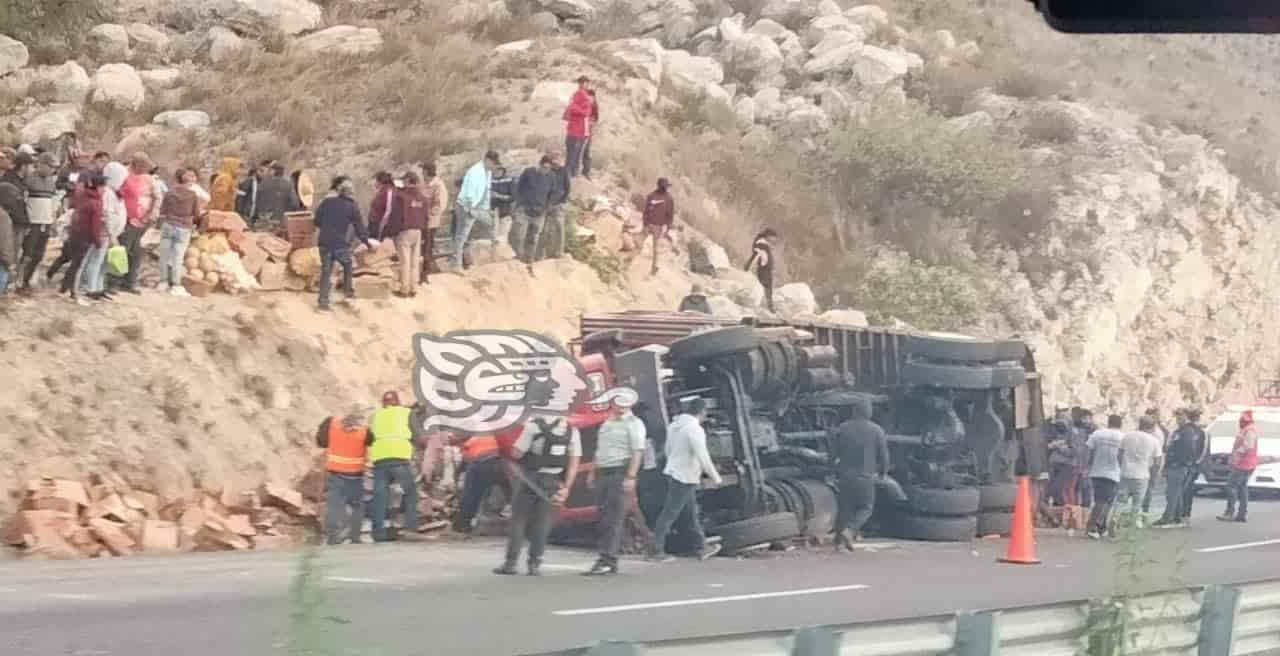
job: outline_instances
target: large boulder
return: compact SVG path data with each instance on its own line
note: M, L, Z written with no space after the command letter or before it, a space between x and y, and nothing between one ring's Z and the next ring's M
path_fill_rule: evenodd
M753 274L734 267L718 270L714 279L708 281L705 286L709 297L715 295L726 296L733 302L745 308L752 309L759 307L764 299L764 288Z
M649 108L659 101L659 93L658 86L649 81L635 78L627 78L623 84L628 96L631 100L632 106L640 110L644 110Z
M769 19L793 29L797 29L806 24L817 15L817 6L809 0L767 0L759 13L759 17Z
M139 75L143 81L147 91L153 93L175 88L182 76L181 70L176 68L161 68L139 71Z
M79 104L83 103L90 90L91 82L87 71L75 61L69 61L57 66L41 66L30 70L28 94L39 102L52 103L68 103Z
M127 61L131 55L129 33L124 26L116 24L99 24L88 31L88 46L89 52L98 62L109 63L115 63Z
M222 26L215 26L208 31L208 56L210 61L216 64L221 63L229 59L246 46L245 40L229 29Z
M682 50L665 50L663 54L663 64L664 78L676 90L687 94L700 95L712 84L718 85L723 82L724 74L720 63L708 57L699 57Z
M863 5L851 8L845 12L845 16L849 18L852 22L863 27L867 34L872 34L891 25L888 13L880 7L875 5Z
M784 121L785 127L793 134L805 136L812 136L829 130L831 126L830 118L824 109L808 102L804 102L797 106L790 108Z
M699 239L692 239L688 245L689 269L694 273L705 275L715 275L719 270L732 268L732 264L725 250L721 246L710 241Z
M761 19L753 24L746 32L750 34L758 34L772 39L776 42L781 42L790 35L796 34L783 25L771 19Z
M764 35L744 33L738 38L729 42L722 54L722 59L738 76L742 81L749 82L760 79L768 79L781 73L784 66L783 54L776 43Z
M846 309L837 309L824 312L818 316L818 320L823 323L851 327L867 327L869 324L866 315L862 311Z
M813 58L820 58L835 50L852 46L859 50L863 43L863 37L860 31L851 31L836 31L828 32L821 41L812 46L808 52Z
M898 81L912 71L921 69L923 65L921 58L913 53L887 50L873 46L863 46L854 58L852 69L854 76L862 85L870 87L880 87Z
M854 66L864 47L861 43L854 42L839 46L823 49L822 54L815 56L804 65L804 71L807 75L820 76L833 72L850 70Z
M536 85L531 94L530 100L552 102L563 105L568 103L578 88L576 84L567 82L551 82L541 82Z
M200 129L209 127L211 123L209 115L205 111L191 110L176 110L162 112L154 117L152 123L166 127L184 129Z
M21 138L24 143L38 143L44 141L56 139L66 132L74 131L81 118L81 113L77 105L71 104L57 104L49 107L43 112L37 115L24 125L20 133Z
M0 76L5 76L26 66L29 61L29 51L23 43L0 33Z
M742 97L735 102L734 111L739 126L744 129L748 129L755 123L756 117L756 106L754 98L750 97Z
M125 27L134 56L140 55L161 58L165 57L170 47L171 39L167 34L147 24L134 22Z
M847 18L841 15L821 16L811 21L802 34L804 46L811 48L820 43L833 33L839 32L852 34L860 41L865 39L865 31L860 27L854 24Z
M741 14L735 14L734 16L723 18L717 25L719 37L721 41L728 42L736 40L742 37L746 32L744 26L744 16Z
M817 313L818 309L817 300L808 284L802 283L789 283L774 290L774 307L778 314L785 318L801 315L812 315Z
M598 7L588 0L537 0L538 4L544 9L562 19L584 19L596 13Z
M596 45L605 58L613 60L626 72L632 76L649 82L655 85L661 85L663 66L663 48L657 40L652 38L630 38L603 42Z
M91 81L91 101L131 110L136 110L142 106L146 96L146 88L138 72L131 65L120 63L102 65L95 73Z
M722 318L730 319L736 321L748 316L748 313L741 307L727 296L719 295L708 296L706 300L712 316Z
M767 87L758 90L752 98L754 107L756 120L771 123L781 120L785 116L786 108L781 99L781 91L775 87Z
M290 36L319 28L323 23L323 12L320 6L308 0L220 0L213 3L216 12L230 25L237 29L250 34L261 35L277 32Z
M379 31L375 28L338 25L300 38L290 44L290 49L295 52L310 54L340 54L354 56L367 55L382 49L383 39Z

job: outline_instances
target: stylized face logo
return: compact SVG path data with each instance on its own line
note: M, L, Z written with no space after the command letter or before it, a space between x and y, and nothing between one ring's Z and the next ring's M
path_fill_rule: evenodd
M424 412L418 414L422 431L447 430L467 434L500 432L524 423L533 415L566 416L580 403L607 403L619 396L635 398L636 393L628 387L597 391L603 381L589 381L580 364L561 346L540 335L525 331L456 331L440 337L422 334L415 336L414 345L417 361L414 373L415 390Z

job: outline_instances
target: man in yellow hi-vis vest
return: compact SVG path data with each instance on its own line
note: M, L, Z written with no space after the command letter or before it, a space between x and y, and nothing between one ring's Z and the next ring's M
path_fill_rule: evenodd
M398 394L394 391L387 391L382 398L382 407L373 414L369 426L369 437L371 444L368 450L368 456L373 465L374 487L371 516L374 542L384 542L389 540L386 525L390 492L390 486L393 482L399 486L404 497L404 518L402 539L417 540L417 511L418 493L412 465L413 452L412 431L410 424L411 409L400 405Z

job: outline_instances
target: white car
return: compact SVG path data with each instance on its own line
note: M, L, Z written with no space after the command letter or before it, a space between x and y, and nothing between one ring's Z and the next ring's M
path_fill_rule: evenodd
M1251 492L1266 492L1270 494L1280 494L1280 406L1257 406L1252 408L1256 427L1259 433L1259 463L1249 482ZM1210 454L1209 459L1196 483L1197 490L1225 487L1230 471L1229 459L1239 427L1238 421L1241 413L1250 406L1231 406L1227 412L1218 416L1209 426L1207 430L1210 442Z

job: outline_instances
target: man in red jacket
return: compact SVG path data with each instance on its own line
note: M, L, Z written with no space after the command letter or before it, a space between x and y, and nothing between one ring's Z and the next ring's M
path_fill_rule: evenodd
M586 76L581 76L577 79L578 87L563 114L563 118L566 122L566 145L567 159L566 164L570 177L575 177L581 173L585 177L590 178L590 143L594 126L599 121L599 112L591 82Z
M1217 519L1224 521L1246 522L1248 509L1248 483L1258 463L1258 433L1251 410L1244 410L1239 419L1239 430L1229 460L1231 470L1226 490L1228 494L1226 512Z

